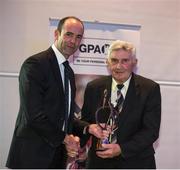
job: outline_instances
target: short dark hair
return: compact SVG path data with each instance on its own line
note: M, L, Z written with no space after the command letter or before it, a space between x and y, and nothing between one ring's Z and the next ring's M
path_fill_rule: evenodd
M59 21L57 29L61 34L62 28L66 20L70 19L74 19L78 21L82 24L83 28L84 28L83 22L78 18L74 16L68 16L63 18Z

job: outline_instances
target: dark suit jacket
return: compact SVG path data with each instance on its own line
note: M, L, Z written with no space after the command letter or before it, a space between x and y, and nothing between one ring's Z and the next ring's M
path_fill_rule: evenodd
M93 137L93 143L89 153L88 164L88 168L126 168L124 169L133 168L155 168L154 153L153 144L156 140L158 138L160 125L161 113L161 99L160 88L158 84L148 79L138 75L132 74L129 86L125 99L122 111L119 117L117 142L120 146L122 150L122 154L120 156L109 159L102 159L96 156L95 152L96 144L96 139L97 138ZM104 90L107 89L108 94L107 98L110 98L111 94L111 90L112 76L105 76L105 77L95 80L89 83L88 84L85 91L84 104L82 110L82 120L87 122L80 122L76 123L76 133L82 134L84 126L88 123L95 123L95 112L103 103L104 94Z
M62 129L63 124L65 117L65 98L61 76L58 63L55 55L51 47L49 49L33 56L27 59L23 64L21 68L19 79L20 101L20 107L16 123L13 137L11 145L7 162L7 167L12 168L48 168L53 158L55 151L57 147L61 146L63 140L65 135ZM69 122L71 122L73 115L74 109L75 87L74 73L71 69L71 102L71 109L69 118ZM71 130L71 123L69 123L69 133Z

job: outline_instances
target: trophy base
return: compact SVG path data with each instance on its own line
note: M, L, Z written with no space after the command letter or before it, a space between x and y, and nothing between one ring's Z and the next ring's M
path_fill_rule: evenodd
M97 144L96 145L96 151L104 151L108 149L102 147L102 144L109 144L109 143L108 139L103 139L105 140L99 140Z

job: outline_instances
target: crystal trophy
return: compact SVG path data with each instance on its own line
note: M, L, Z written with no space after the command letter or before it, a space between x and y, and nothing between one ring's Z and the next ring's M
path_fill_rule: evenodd
M102 139L98 139L96 146L96 150L104 150L102 146L102 144L105 144L116 143L116 139L117 139L116 135L116 131L118 128L118 116L119 112L115 109L111 102L108 102L108 106L105 106L98 108L95 114L96 118L96 122L102 130L106 130L109 131L109 136L106 138Z

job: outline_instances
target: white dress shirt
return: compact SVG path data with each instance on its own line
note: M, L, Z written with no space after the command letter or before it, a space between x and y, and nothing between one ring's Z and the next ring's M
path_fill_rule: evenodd
M62 79L64 89L65 89L64 80L64 67L63 63L66 61L65 57L61 54L54 44L53 43L52 48L56 56L58 63ZM71 90L70 81L69 83L69 103L68 114L70 114L70 110L71 98ZM64 130L64 125L63 128Z
M117 89L118 91L117 85L118 83L114 80L116 79L112 78L111 93L111 102L113 105L115 107L117 103ZM127 91L129 86L130 80L132 76L130 76L127 81L122 84L124 85L123 88L122 87L121 92L123 96L124 100L125 99Z

